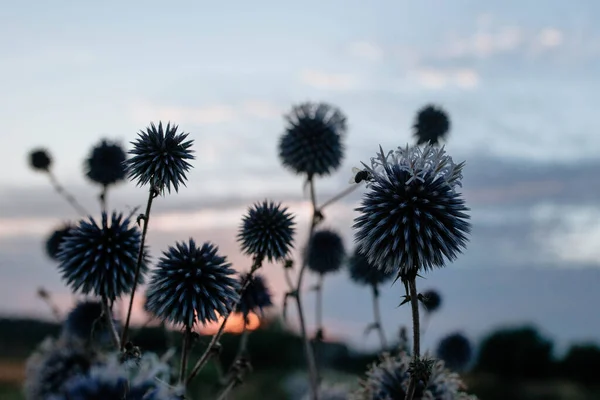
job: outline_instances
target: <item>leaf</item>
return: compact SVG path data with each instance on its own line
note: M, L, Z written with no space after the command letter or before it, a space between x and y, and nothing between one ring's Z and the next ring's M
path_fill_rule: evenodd
M406 295L402 297L404 297L404 300L400 303L398 307L399 307L411 301L410 295Z

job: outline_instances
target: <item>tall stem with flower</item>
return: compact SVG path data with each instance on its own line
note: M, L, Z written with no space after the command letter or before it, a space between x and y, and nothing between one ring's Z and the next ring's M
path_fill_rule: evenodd
M250 207L247 214L243 218L238 235L238 240L244 253L254 257L254 262L251 269L243 283L236 298L222 315L225 315L218 331L213 337L207 348L194 367L186 380L187 383L196 376L214 353L218 341L224 331L226 322L229 317L242 301L245 291L253 281L253 275L262 265L265 259L270 262L283 260L287 257L292 247L293 237L295 231L293 217L286 208L271 201L266 200L261 203L257 203Z
M345 260L345 248L342 237L335 231L328 229L320 229L313 233L305 249L304 258L309 269L318 275L318 282L315 287L316 295L316 324L315 347L315 355L324 337L323 314L323 303L322 299L323 293L323 282L325 276L336 272L340 270ZM317 364L317 372L319 372L318 363Z
M186 140L189 134L177 132L179 126L168 123L165 128L160 121L158 127L153 122L145 131L141 131L137 140L132 143L134 147L129 152L133 157L126 161L129 179L136 180L139 186L150 185L145 214L138 216L138 224L144 220L144 225L140 243L135 271L135 279L130 298L126 320L122 335L121 342L122 350L127 342L127 337L140 270L146 250L145 243L153 199L164 193L166 189L170 194L172 186L177 193L180 185L185 185L186 175L192 165L187 161L194 159L191 148L193 140Z
M428 145L422 148L414 147L399 148L386 154L381 147L377 156L371 159L371 165L363 164L368 188L357 210L360 215L354 220L355 236L359 251L366 256L369 262L381 269L396 270L406 287L405 303L410 301L413 318L413 350L411 366L411 379L405 399L413 400L416 380L428 376L428 361L420 359L420 338L418 302L420 298L416 286L416 278L420 272L425 272L445 265L446 261L453 261L466 245L470 227L468 211L461 194L456 190L461 184L463 163L455 164L443 149Z
M379 303L380 293L379 289L380 285L390 280L394 275L394 270L379 269L375 267L369 262L368 258L356 248L348 261L348 267L351 280L358 285L370 287L372 295L373 311L374 322L368 325L364 333L367 334L373 330L377 330L380 340L382 350L387 349L387 343L382 322Z
M346 123L346 118L340 110L326 103L313 103L307 102L293 107L290 113L285 116L287 127L279 142L279 156L284 167L306 178L306 182L310 189L310 199L312 207L312 213L307 242L311 239L317 225L322 221L323 217L321 210L317 207L316 194L314 188L314 177L328 175L339 168L343 159L344 147L342 140L347 128ZM297 282L290 294L295 299L309 372L310 389L310 396L313 400L317 399L318 382L313 352L309 342L306 330L306 324L302 307L302 285L307 263L304 259L297 278Z

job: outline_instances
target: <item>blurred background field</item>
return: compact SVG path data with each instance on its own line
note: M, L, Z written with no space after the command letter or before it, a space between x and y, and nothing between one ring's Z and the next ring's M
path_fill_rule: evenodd
M553 354L551 341L539 334L534 327L522 326L491 332L476 348L476 354L463 375L471 393L478 395L482 400L592 400L600 398L600 381L596 369L600 363L600 347L575 345L563 357L557 357ZM248 348L254 371L234 393L231 399L257 399L273 400L298 399L306 388L305 376L303 372L304 362L300 338L285 328L279 319L269 321L252 333L249 339ZM27 319L1 319L0 324L0 349L3 356L0 362L0 398L4 400L23 399L22 386L25 374L25 359L43 338L60 333L60 328L57 324ZM325 378L331 382L345 382L356 386L358 377L362 376L368 365L377 360L377 354L356 352L343 343L328 342L323 345L322 358L325 368ZM167 339L163 329L156 327L134 332L134 336L142 349L162 353L166 350ZM198 394L199 399L215 395L220 387L215 364L211 363L199 378L191 392ZM222 339L223 349L220 359L222 366L228 366L235 354L240 335L228 334ZM198 342L194 357L198 357L209 338L203 336ZM181 334L173 331L171 340L181 340Z

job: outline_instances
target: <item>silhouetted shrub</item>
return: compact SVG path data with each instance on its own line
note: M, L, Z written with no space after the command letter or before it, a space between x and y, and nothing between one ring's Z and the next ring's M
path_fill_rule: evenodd
M525 327L505 329L494 332L482 341L479 353L476 370L494 373L505 378L523 379L547 377L553 370L552 350L553 344L550 340L542 337L534 327Z
M599 373L600 363L600 347L593 344L582 344L578 345L573 345L558 366L562 376L575 380L587 385L600 383L600 377Z
M437 357L443 360L448 368L458 371L461 371L465 369L471 359L472 353L472 347L468 338L461 333L457 332L446 336L440 342L437 349Z

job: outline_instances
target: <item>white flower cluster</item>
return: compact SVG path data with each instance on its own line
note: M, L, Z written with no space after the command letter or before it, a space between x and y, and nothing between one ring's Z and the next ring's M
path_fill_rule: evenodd
M361 388L352 395L351 400L390 400L398 398L403 398L409 385L410 376L409 369L412 358L405 352L400 352L396 357L386 353L382 355L380 362L371 366L366 375L366 379L361 381ZM426 387L418 399L423 400L477 400L476 396L470 395L461 391L465 389L464 385L459 375L447 369L442 360L436 360L432 368L431 375Z
M433 180L444 179L453 189L457 186L461 186L462 172L465 162L455 164L452 159L446 152L444 147L439 147L431 145L427 145L423 147L406 145L406 147L399 147L395 150L391 150L386 154L381 146L379 151L375 157L371 158L370 165L363 163L363 169L353 168L353 176L350 183L358 183L356 177L358 173L367 173L363 180L367 181L367 186L376 179L387 179L387 170L392 166L398 166L403 170L409 173L410 177L406 182L407 186L416 180L423 181L425 174L433 174Z

